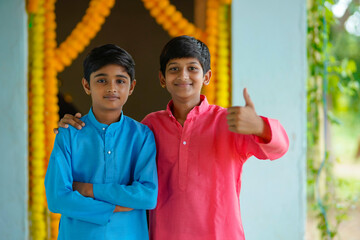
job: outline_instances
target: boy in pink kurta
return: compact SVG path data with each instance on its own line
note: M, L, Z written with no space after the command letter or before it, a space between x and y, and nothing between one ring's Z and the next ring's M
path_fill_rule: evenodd
M241 177L243 164L249 157L254 156L260 159L268 159L273 160L281 157L286 153L289 143L285 130L277 120L258 116L254 105L245 88L243 93L246 105L226 109L215 105L209 105L205 96L200 94L202 86L209 84L211 77L209 50L205 44L198 40L188 36L181 36L172 39L165 46L160 56L160 85L168 90L172 98L168 105L166 110L152 113L146 116L142 123L146 124L154 133L157 149L158 182L159 186L157 207L150 212L150 240L241 240L245 239L240 212L239 196L241 187ZM64 126L68 123L80 129L82 122L70 115L66 115L60 122L59 126Z
M253 135L242 135L229 131L226 118L227 110L215 105L209 105L206 99L202 94L200 105L193 108L189 113L183 126L177 122L171 110L172 106L171 100L166 110L152 113L145 117L142 123L146 124L154 132L157 148L157 162L159 182L159 191L157 207L150 212L150 234L152 240L231 240L244 239L244 232L242 226L239 201L242 167L246 160L253 155L260 159L275 159L280 157L286 152L288 144L288 138L281 124L275 119L263 118L270 127L272 134L271 142L263 143L261 139Z

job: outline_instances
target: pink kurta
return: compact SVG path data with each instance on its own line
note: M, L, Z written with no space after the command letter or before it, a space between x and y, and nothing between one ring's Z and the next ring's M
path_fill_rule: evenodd
M240 192L242 167L246 160L253 155L260 159L276 159L284 155L287 151L289 142L286 132L278 121L273 119L263 118L271 127L272 137L271 142L264 144L257 136L237 134L229 131L226 118L227 110L215 105L209 105L206 99L202 94L201 98L202 102L189 113L183 127L177 122L171 111L172 102L170 101L165 111L159 111L147 115L143 121L154 133L157 147L157 160L159 188L158 202L156 209L150 212L150 239L155 240L240 240L245 239L240 213L239 196Z

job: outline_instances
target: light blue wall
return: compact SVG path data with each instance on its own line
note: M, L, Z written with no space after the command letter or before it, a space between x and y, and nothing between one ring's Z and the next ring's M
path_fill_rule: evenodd
M27 179L27 98L27 22L24 0L0 0L0 81L1 85L0 90L0 238L14 240L27 239L28 235L27 218L28 218L27 209L28 190Z
M306 88L306 1L300 0L277 0L273 1L265 0L234 0L232 9L233 83L233 105L243 105L242 88L247 87L258 114L278 119L286 129L290 140L290 147L288 153L282 158L273 162L267 161L262 161L252 158L244 165L240 198L243 223L245 234L247 240L290 240L304 239L305 233L306 207Z

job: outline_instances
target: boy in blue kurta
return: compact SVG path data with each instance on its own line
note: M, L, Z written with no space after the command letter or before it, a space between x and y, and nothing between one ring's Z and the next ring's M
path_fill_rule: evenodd
M46 195L50 211L61 214L58 239L108 239L139 240L148 239L146 209L153 209L156 205L158 185L155 159L156 155L156 148L153 134L148 127L124 115L122 109L128 97L133 92L136 82L134 78L134 62L131 56L124 50L115 45L108 44L103 46L93 49L84 61L84 77L82 81L85 92L92 98L92 109L81 119L87 125L80 131L72 127L60 129L55 141L45 179Z

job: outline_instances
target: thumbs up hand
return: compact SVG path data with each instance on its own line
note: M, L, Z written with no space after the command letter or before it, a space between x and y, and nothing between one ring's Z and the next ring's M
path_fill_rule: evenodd
M229 130L236 133L249 135L250 134L256 135L262 138L266 141L271 139L271 132L269 127L264 121L261 117L256 114L255 107L248 93L246 88L244 87L243 94L245 101L245 106L239 106L229 107L227 110L228 114L227 115L227 121L229 128Z

